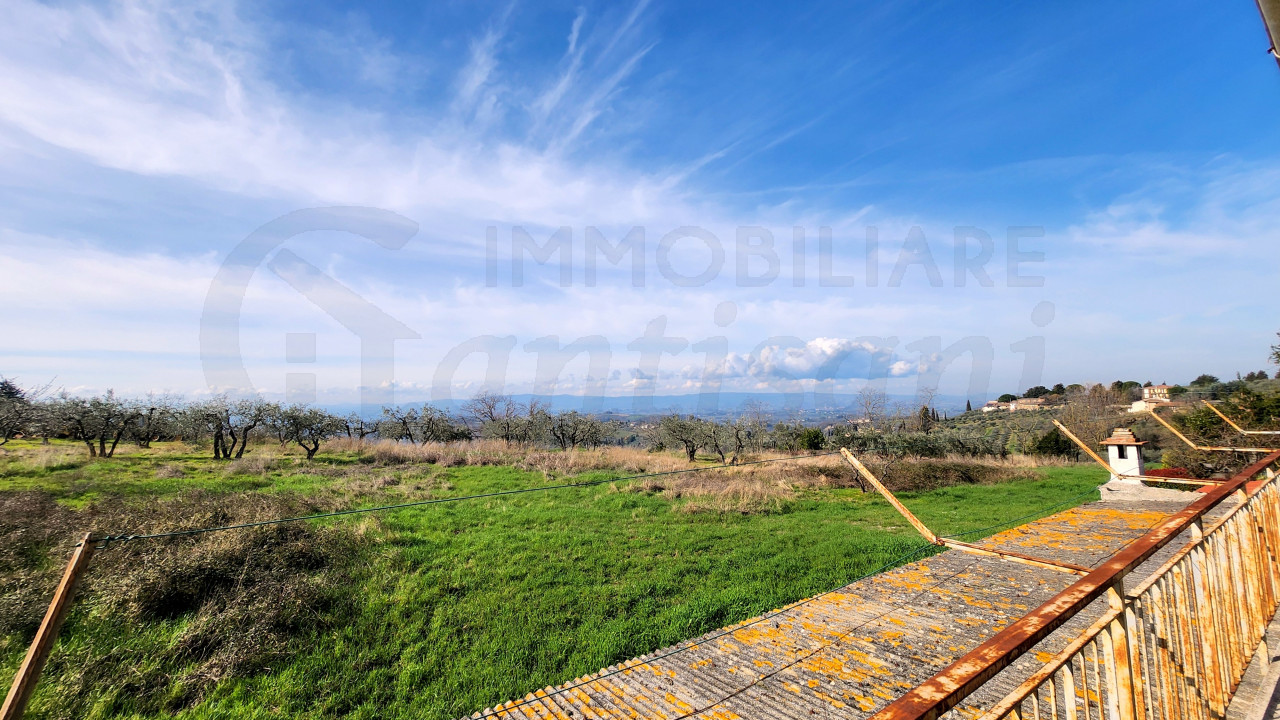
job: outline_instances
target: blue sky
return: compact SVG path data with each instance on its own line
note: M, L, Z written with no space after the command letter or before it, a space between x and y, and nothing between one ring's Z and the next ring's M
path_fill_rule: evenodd
M931 386L981 399L1037 382L1185 381L1204 371L1223 375L1263 368L1277 322L1280 127L1273 118L1280 80L1252 2L1014 3L401 3L13 3L0 8L0 331L0 373L32 383L53 379L77 391L169 392L254 391L345 403L371 382L403 399L464 397L485 384L514 392L688 393L706 389L855 391L869 380L906 394ZM416 224L417 233L395 248L332 231L292 236L249 267L236 332L244 375L210 373L232 350L199 344L213 281L236 247L257 228L295 210L339 206L382 208ZM394 346L394 370L361 368L363 334L334 305L359 300L407 329ZM612 242L643 229L643 287L634 287L630 265L598 261L596 283L586 282L591 231ZM954 266L957 227L990 239L989 287ZM269 261L295 256L348 291L308 297ZM522 254L523 284L510 273L521 229L537 244L566 232L563 253L543 265ZM288 362L287 335L314 336L314 362ZM653 360L640 338L660 325L670 352ZM867 233L878 237L877 273L867 271ZM795 271L795 227L805 237L803 272ZM1010 279L1010 228L1024 257ZM768 247L739 261L739 238ZM577 341L597 356L551 351ZM853 282L823 280L823 266Z

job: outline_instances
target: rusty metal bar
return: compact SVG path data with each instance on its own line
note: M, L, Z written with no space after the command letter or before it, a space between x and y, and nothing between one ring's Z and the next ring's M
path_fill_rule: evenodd
M1153 408L1147 412L1167 429L1193 449L1208 452L1237 452L1267 454L1279 452L1277 449L1259 448L1229 447L1213 446L1199 446L1190 440L1169 423L1159 416Z
M1104 460L1091 448L1073 433L1062 423L1056 419L1052 419L1052 423L1065 435L1114 477L1124 479L1133 479L1145 482L1154 482L1174 484L1199 485L1217 485L1221 481L1208 481L1177 478L1160 478L1142 475L1132 475L1119 473Z
M938 544L938 537L922 522L917 518L884 486L878 478L872 473L849 451L845 448L841 448L840 452L846 461L884 497L927 541L933 544Z
M1056 419L1052 419L1052 423L1065 435L1113 476L1118 476L1119 474L1089 446L1081 440L1062 423Z
M1089 573L1092 569L1071 563L1047 560L1015 552L999 549L986 547L947 538L939 538L939 544L968 553L996 557L1010 561L1060 571L1084 575Z
M842 448L841 453L848 462L930 543L951 548L972 554L999 557L1006 560L1054 570L1086 575L1090 568L1068 563L1046 560L1010 551L983 547L952 539L939 537L909 511L865 465L846 449Z
M1117 587L1126 575L1183 532L1197 523L1204 514L1245 487L1248 482L1280 460L1280 452L1276 452L1252 465L1183 510L1165 519L1141 538L1122 549L1094 571L877 713L873 720L933 719L949 710L1095 600L1111 593L1121 613L1125 611L1124 599ZM1114 717L1132 718L1142 700L1134 691L1134 676L1141 671L1130 659L1140 649L1131 642L1131 627L1117 616L1099 637L1111 661L1107 668L1108 706ZM1222 575L1230 570L1224 558L1207 564L1218 576L1211 597L1222 598L1240 595L1228 589L1237 578ZM1198 656L1191 641L1201 629L1187 626L1176 630L1179 656ZM1249 641L1240 620L1220 618L1231 642ZM1241 524L1229 520L1216 535L1206 535L1201 545L1222 548L1218 538ZM1240 662L1233 652L1222 659L1232 670L1223 677L1229 691L1235 689L1231 681ZM1273 480L1258 492L1273 500L1278 495ZM1177 622L1187 622L1186 612L1173 613ZM1214 645L1223 652L1222 643Z
M1173 426L1158 415L1153 408L1148 411L1156 420L1177 437L1193 449L1201 449L1195 443L1190 440Z
M1242 428L1210 402L1206 400L1204 404L1239 433L1245 435L1280 435L1280 430L1245 430Z
M1194 550L1201 542L1204 536L1213 534L1246 506L1243 503L1233 508L1207 528L1196 525L1192 526L1192 539L1149 577L1129 591L1128 597L1135 598L1143 593ZM1260 492L1261 487L1253 492L1253 496Z
M1009 551L983 547L947 538L940 538L910 512L858 458L845 448L841 448L841 454L850 465L866 480L930 543L955 549L972 554L999 557L1006 560L1061 571L1086 574L1091 570L1082 566L1045 560Z
M1206 400L1203 404L1206 406L1238 432L1245 435L1245 431L1227 416L1219 410L1210 402Z
M1183 478L1167 478L1159 476L1121 476L1128 477L1138 478L1145 482L1164 484L1180 484L1198 486L1216 486L1221 484L1225 481L1221 479L1209 479L1199 480Z

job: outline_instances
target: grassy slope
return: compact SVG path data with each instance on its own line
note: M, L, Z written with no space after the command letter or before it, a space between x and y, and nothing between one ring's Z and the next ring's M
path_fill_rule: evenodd
M377 524L378 541L364 549L354 612L309 637L298 638L296 653L273 664L271 672L223 683L180 717L455 717L659 648L851 581L923 544L881 498L849 490L809 490L770 514L679 513L665 497L603 486L442 505L385 514ZM199 456L156 452L83 465L72 462L26 473L0 466L0 491L40 487L75 505L109 495L145 498L197 487L232 492L288 489L299 492L322 492L337 479L285 469L252 476L234 475ZM937 532L951 534L1007 521L1077 496L1106 479L1093 467L1041 469L1043 479L902 494L903 501ZM59 651L73 657L81 644L117 648L123 678L133 662L162 664L184 618L129 628L97 614L91 600L76 608L29 716L60 717L75 669L56 661ZM411 485L414 475L447 482L445 496L545 484L542 475L495 467L417 468L398 471ZM168 717L168 713L137 712L123 684L97 683L94 717ZM13 637L0 645L5 678L20 660L22 645ZM186 478L156 479L156 467L176 464L186 469ZM353 457L326 458L336 464L355 462Z

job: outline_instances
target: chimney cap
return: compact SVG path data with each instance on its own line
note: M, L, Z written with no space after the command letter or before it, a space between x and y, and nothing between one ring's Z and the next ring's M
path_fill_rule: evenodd
M1118 428L1113 431L1112 436L1101 443L1103 445L1132 446L1140 446L1148 443L1145 441L1138 441L1136 437L1129 428Z

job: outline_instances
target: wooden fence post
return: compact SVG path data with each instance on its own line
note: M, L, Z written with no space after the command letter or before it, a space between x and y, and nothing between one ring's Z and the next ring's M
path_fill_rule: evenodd
M18 720L23 716L28 702L44 667L62 624L71 606L77 580L94 552L91 535L86 533L75 550L43 620L27 653L18 671L10 690L0 711L0 720Z

